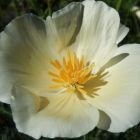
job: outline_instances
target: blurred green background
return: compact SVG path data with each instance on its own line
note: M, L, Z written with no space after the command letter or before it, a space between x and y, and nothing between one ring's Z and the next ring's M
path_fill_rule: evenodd
M80 0L0 0L0 31L2 31L7 24L15 17L21 15L25 13L33 13L44 18L48 15L50 15L52 12L57 10L63 7L69 3L73 1L82 1ZM140 17L139 20L136 14L136 10L132 10L134 6L140 6L140 0L102 0L104 1L108 4L116 9L119 13L121 18L121 22L130 28L130 31L126 38L121 42L121 44L132 43L140 43ZM11 111L9 105L4 104L0 102L0 140L34 140L34 139L26 135L19 133L16 129L12 118ZM79 138L72 139L75 140L140 140L140 124L130 129L124 133L115 134L97 129L97 128L88 134ZM66 138L56 138L56 140L69 140ZM40 138L40 140L50 140L47 138Z

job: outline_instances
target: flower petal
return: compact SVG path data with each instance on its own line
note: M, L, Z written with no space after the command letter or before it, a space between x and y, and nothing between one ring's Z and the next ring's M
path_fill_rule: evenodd
M12 79L9 78L7 74L6 76L6 73L4 74L0 72L0 101L8 104L10 103L10 99L9 92L12 88Z
M15 87L13 91L13 97L11 101L12 110L17 129L22 132L38 139L41 136L53 138L56 137L78 137L85 134L90 131L97 125L98 121L99 115L98 111L94 107L89 105L87 102L78 99L76 95L72 93L50 94L47 99L46 97L47 104L45 108L39 111L36 110L36 106L37 104L35 98L33 98L32 93L26 89L21 87Z
M122 41L129 31L129 28L124 25L120 24L120 25L118 32L118 36L116 44L117 42L117 44Z
M75 2L73 2L71 3L62 9L58 11L53 13L51 18L49 15L47 18L48 35L49 33L53 36L50 36L50 40L52 40L51 44L53 47L55 43L57 46L55 45L55 49L59 50L57 51L62 51L64 47L65 48L69 46L73 41L75 41L77 35L80 29L82 20L83 12L83 7L81 3Z
M97 69L111 58L117 48L117 43L125 36L126 32L126 28L123 28L123 29L122 33L119 28L120 24L120 19L117 11L114 9L110 7L103 2L99 1L95 2L94 0L87 0L83 2L84 7L84 11L82 24L81 29L79 33L77 41L75 45L76 46L78 46L77 52L79 56L84 55L91 63L91 61L95 63L95 65L96 69Z
M139 66L140 58L140 45L138 44L133 44L131 45L126 45L119 48L116 54L117 55L123 53L129 53L129 56L128 56L124 59L115 65L112 66L107 69L108 73L108 77L106 77L107 84L100 89L97 93L99 96L92 100L92 104L93 104L98 108L103 111L109 116L111 120L111 124L109 129L108 130L112 132L122 132L131 127L137 124L140 120L140 76L139 78L140 72L140 64Z
M0 86L1 87L0 94L0 100L5 102L9 102L9 97L13 83L17 82L17 79L23 79L27 81L30 81L30 83L34 83L35 80L33 75L36 74L41 73L42 76L42 67L45 69L44 67L48 67L48 58L51 54L51 58L53 55L46 42L48 41L46 35L46 26L44 21L37 17L31 14L27 14L17 18L7 25L5 29L0 35L0 65L0 75L1 79ZM24 80L19 81L22 83L23 81Z

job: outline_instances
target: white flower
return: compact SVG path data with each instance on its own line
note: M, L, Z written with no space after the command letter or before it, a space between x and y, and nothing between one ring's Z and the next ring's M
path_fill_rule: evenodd
M96 2L93 0L87 0L80 3L73 2L58 12L53 13L52 17L47 17L46 21L43 20L34 15L28 14L17 18L10 23L0 35L0 100L11 105L13 116L16 126L19 131L34 137L38 138L42 136L51 138L56 137L77 137L87 133L96 127L113 132L122 132L138 123L140 119L140 44L130 44L119 47L118 43L125 37L128 32L128 28L120 24L120 19L117 11L100 1Z

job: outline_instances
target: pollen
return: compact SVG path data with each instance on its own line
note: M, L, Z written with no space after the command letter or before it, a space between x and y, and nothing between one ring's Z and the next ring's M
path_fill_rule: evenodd
M92 74L92 71L94 67L94 64L89 64L85 59L83 55L81 58L78 58L75 52L70 52L70 51L68 48L67 51L66 56L61 59L60 61L56 60L50 60L50 64L55 68L55 71L50 71L47 73L51 76L51 80L52 80L54 84L53 84L48 87L55 90L65 88L68 92L75 91L82 93L82 94L86 94L87 92L84 85L90 80L96 76L97 75Z

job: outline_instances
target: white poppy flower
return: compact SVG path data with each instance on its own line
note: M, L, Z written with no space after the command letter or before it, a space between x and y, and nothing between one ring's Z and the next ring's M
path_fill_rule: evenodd
M25 15L17 18L10 23L0 35L0 100L11 105L14 120L18 130L35 138L38 138L42 136L51 138L56 137L78 137L87 133L96 127L113 132L122 132L140 122L140 44L130 44L119 47L118 43L125 37L128 32L128 28L120 24L120 19L117 11L100 1L96 2L93 0L87 0L80 3L73 2L61 10L54 13L51 17L47 17L46 21L30 14Z

